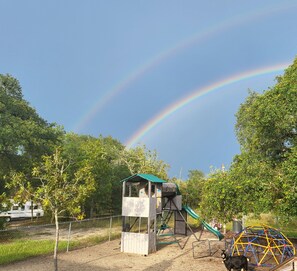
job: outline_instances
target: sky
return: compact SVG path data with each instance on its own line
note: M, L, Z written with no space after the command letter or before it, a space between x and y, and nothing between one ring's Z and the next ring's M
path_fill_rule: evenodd
M235 133L236 113L248 94L249 89L262 93L274 85L276 76L283 74L285 68L292 63L297 54L297 35L295 27L297 23L297 1L279 0L246 1L242 0L212 0L208 1L194 0L152 0L148 1L134 0L44 0L0 0L0 73L13 75L21 84L24 97L37 111L39 115L48 121L62 125L66 131L95 136L111 136L131 148L144 145L151 150L156 150L159 158L170 165L169 176L186 179L189 170L202 170L206 175L212 170L230 166L233 157L241 151Z

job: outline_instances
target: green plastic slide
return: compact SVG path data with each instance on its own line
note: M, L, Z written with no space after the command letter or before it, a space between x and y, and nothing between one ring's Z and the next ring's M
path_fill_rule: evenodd
M206 229L215 235L221 240L224 238L224 235L219 231L214 228L210 225L197 214L188 206L184 205L186 206L183 206L183 209L193 218L200 221Z

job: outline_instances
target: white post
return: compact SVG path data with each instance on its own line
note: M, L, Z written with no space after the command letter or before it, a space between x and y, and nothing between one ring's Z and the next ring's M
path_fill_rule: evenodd
M70 242L71 230L72 222L70 222L69 226L68 237L67 248L67 252L69 252L69 246Z

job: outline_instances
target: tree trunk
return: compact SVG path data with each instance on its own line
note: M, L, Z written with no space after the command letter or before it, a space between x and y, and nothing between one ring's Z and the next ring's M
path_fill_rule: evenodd
M56 235L54 251L54 265L55 269L53 270L58 271L58 256L57 258L58 251L59 235L59 229L58 214L58 210L55 210L54 214L55 218L56 231Z
M31 200L31 209L30 207L31 211L31 221L33 221L33 200Z

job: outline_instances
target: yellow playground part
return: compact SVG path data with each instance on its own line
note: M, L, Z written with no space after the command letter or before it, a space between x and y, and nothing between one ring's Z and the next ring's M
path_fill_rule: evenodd
M283 233L278 230L271 227L264 225L259 226L250 226L243 229L243 231L236 235L233 240L231 247L232 255L244 255L250 259L250 264L258 266L262 266L275 267L281 264L291 258L293 258L296 252L293 244Z

